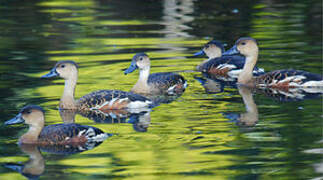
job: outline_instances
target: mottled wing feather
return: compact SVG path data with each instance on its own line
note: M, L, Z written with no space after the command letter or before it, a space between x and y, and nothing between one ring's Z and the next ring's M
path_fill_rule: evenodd
M70 124L57 124L51 125L44 127L39 136L39 141L42 142L46 144L64 144L67 140L68 139L79 136L81 131L85 131L91 128L94 130L94 134L100 134L105 133L100 130L100 129L93 127L82 125L72 123Z
M184 85L186 81L183 76L180 75L175 73L168 72L162 73L154 73L149 75L148 82L149 85L153 85L164 90L166 90L173 86L178 84L180 85Z
M301 80L303 84L304 83L310 81L321 81L322 79L323 78L319 75L304 71L298 70L289 69L287 70L276 70L262 75L256 78L256 83L259 84L273 84L271 83L282 81L289 77L296 76L303 76L306 78Z
M235 56L231 56L227 55L229 56L224 56L217 58L212 59L205 63L202 67L202 72L215 72L211 70L216 68L221 65L226 64L233 65L236 67L234 68L230 67L227 71L243 69L243 67L245 63L245 57L241 56L233 55ZM256 71L258 72L253 74L255 75L259 75L261 73L259 68L255 66L254 71Z
M80 105L79 109L84 110L93 108L98 107L102 105L107 102L110 102L111 100L120 99L118 100L127 99L127 102L141 101L144 102L150 102L150 100L149 99L145 97L131 92L127 92L116 90L99 90L86 95L80 98L77 103L78 103L79 107Z

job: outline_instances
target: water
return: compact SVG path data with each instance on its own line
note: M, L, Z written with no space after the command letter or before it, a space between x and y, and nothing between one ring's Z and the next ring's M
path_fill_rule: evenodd
M140 124L145 132L141 132L126 119L109 123L98 123L79 115L74 118L77 123L94 126L114 135L92 150L70 155L59 155L41 151L45 166L39 179L105 179L109 178L122 179L236 179L309 179L322 177L322 101L321 97L295 101L281 101L260 93L252 93L227 86L222 93L208 93L195 78L202 77L199 73L190 71L205 58L195 58L189 57L201 48L208 40L215 38L228 44L227 49L241 36L251 36L257 39L260 45L260 59L257 66L270 70L286 68L300 69L321 74L322 64L322 6L320 1L219 1L179 1L175 0L153 1L114 1L110 0L102 1L87 0L83 1L4 1L0 2L0 85L1 123L12 117L26 104L38 104L46 109L46 124L61 123L61 119L56 106L63 90L63 80L40 80L40 76L46 74L58 60L74 60L80 65L79 78L76 93L77 98L89 92L100 89L117 89L127 91L134 85L138 77L137 72L126 76L121 71L129 66L132 56L138 52L146 52L152 58L152 72L178 72L188 80L189 86L183 95L168 104L162 104L146 114L146 121ZM9 127L0 126L0 179L26 179L22 175L3 166L7 163L27 164L30 155L16 145L17 140L26 129L26 125ZM247 112L242 98L252 100L247 102L252 110ZM237 117L246 117L238 122Z

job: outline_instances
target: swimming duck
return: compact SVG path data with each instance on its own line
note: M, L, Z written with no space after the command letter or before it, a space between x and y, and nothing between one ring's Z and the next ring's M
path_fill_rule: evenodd
M29 130L23 135L19 139L19 144L27 144L50 145L79 145L86 144L94 142L101 142L105 140L109 135L103 132L99 129L94 127L76 124L75 123L65 124L57 124L51 125L44 127L45 119L44 115L44 111L41 107L33 105L28 105L21 109L17 116L5 122L5 125L10 125L23 123L29 125Z
M291 69L287 70L283 69L284 70L277 70L269 72L257 77L253 77L252 71L255 66L258 59L258 46L256 40L250 37L245 37L238 39L233 47L224 54L233 55L240 54L246 57L246 62L243 67L242 71L238 77L238 82L247 86L254 87L267 87L281 89L285 89L301 87L301 88L312 87L323 87L323 81L320 75L304 71Z
M187 81L180 75L175 73L167 72L156 73L150 74L150 60L147 54L143 53L137 53L132 59L131 66L123 73L128 74L139 68L140 72L139 78L137 82L134 86L131 91L135 93L144 94L164 94L173 95L180 94L184 92L187 85Z
M73 61L59 61L49 73L41 77L44 78L49 78L58 76L65 80L65 84L64 91L59 104L60 109L67 109L90 110L96 110L119 109L136 108L149 107L152 103L149 99L140 95L129 92L127 92L116 90L99 90L88 94L84 96L77 100L74 100L74 94L77 81L78 77L78 68L77 64Z
M205 45L201 51L194 54L195 56L203 54L207 55L209 59L205 60L199 65L197 66L197 70L201 72L222 76L227 76L233 78L237 78L243 67L245 63L245 57L238 55L222 55L223 52L224 54L224 49L223 44L219 41L215 40L211 40L213 41L210 41ZM255 67L253 71L254 75L256 76L264 73L264 70L260 68L256 67ZM227 79L230 80L235 80L233 79Z

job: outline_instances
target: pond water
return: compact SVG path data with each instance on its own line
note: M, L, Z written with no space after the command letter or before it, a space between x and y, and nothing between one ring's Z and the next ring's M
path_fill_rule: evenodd
M267 70L295 68L321 74L322 70L322 1L296 1L262 0L227 1L167 0L160 1L146 0L126 0L122 1L104 0L87 0L81 1L67 0L29 1L1 0L0 5L0 87L1 123L15 116L20 108L28 104L41 105L46 111L46 125L62 122L57 106L63 90L63 79L46 80L40 79L58 60L74 60L80 66L76 97L101 89L117 89L127 91L136 83L138 76L137 72L125 76L122 71L129 66L132 56L139 52L146 52L151 58L152 72L177 72L186 78L189 85L184 94L171 102L162 104L151 111L140 115L143 122L137 125L132 118L109 120L104 123L95 121L80 115L75 116L76 123L97 127L113 135L93 149L79 153L67 155L60 155L47 152L38 152L37 148L19 148L16 141L27 130L26 126L0 126L0 179L25 179L27 177L5 166L9 163L27 164L31 157L42 157L40 175L28 178L53 179L180 179L307 179L322 178L323 169L322 150L322 100L320 96L303 100L286 99L283 101L264 94L227 86L222 92L216 93L204 88L197 79L202 77L201 73L191 71L206 57L192 57L206 42L213 38L228 44L227 50L238 37L251 36L258 40L260 48L260 59L257 65Z

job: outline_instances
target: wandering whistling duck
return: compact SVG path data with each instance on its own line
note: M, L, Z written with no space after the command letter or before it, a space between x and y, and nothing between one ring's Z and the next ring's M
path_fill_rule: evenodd
M152 102L147 98L137 94L116 90L101 90L90 93L84 96L77 100L74 100L74 96L75 88L77 83L78 75L78 68L77 64L73 61L59 61L49 73L41 77L44 78L49 78L58 76L65 80L65 86L63 94L60 100L59 108L63 109L67 109L90 110L96 110L119 109L125 109L138 108L149 107Z
M266 73L257 77L253 77L252 71L255 66L258 59L258 52L259 52L257 43L255 39L248 37L244 37L237 40L235 44L231 49L224 53L230 55L240 54L246 57L246 62L241 72L238 77L238 82L247 86L254 87L267 87L280 89L299 88L304 88L323 87L323 81L320 75L304 71L291 69L285 70L277 70Z
M135 93L144 94L164 94L173 95L182 94L187 86L187 81L180 75L175 73L167 72L156 73L150 74L150 60L147 54L143 53L137 53L132 59L131 66L123 73L128 74L139 68L140 72L139 78L137 82L134 86L131 91Z
M94 142L101 142L105 140L109 135L103 132L99 129L94 127L76 124L75 123L63 124L57 124L51 125L44 127L45 122L44 111L41 107L33 105L29 105L21 109L17 116L5 122L5 125L19 124L22 123L29 125L29 130L19 138L19 144L27 144L50 145L73 145L77 146L86 144L90 144Z
M223 55L224 51L224 49L223 44L219 41L215 40L211 40L213 41L210 41L204 46L202 50L194 54L195 56L205 54L210 59L205 60L199 65L197 66L197 70L201 72L220 76L227 76L231 78L237 78L243 67L245 63L245 57L244 57L240 55ZM264 70L260 68L254 67L253 72L254 75L257 76L264 73Z

